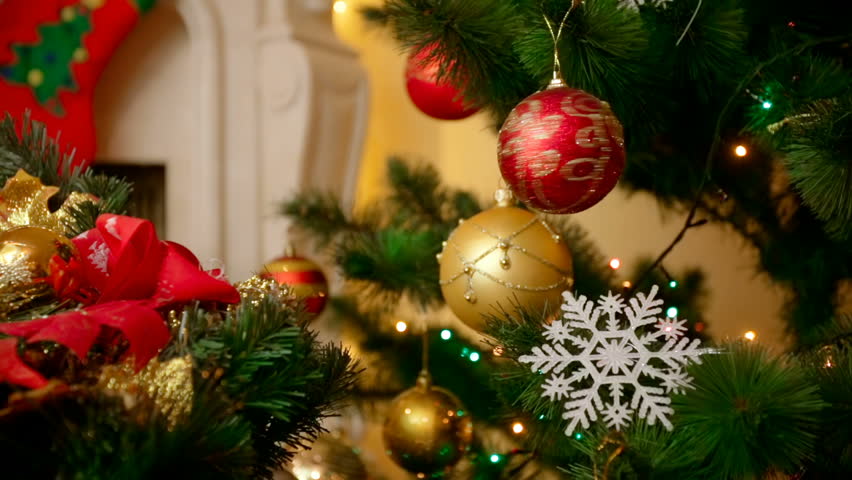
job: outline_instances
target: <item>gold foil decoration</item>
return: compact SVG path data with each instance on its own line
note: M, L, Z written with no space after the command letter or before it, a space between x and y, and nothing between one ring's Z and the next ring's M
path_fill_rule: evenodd
M123 399L126 408L132 410L142 403L153 403L159 413L166 418L169 428L172 429L190 413L194 396L192 375L193 367L191 356L187 355L162 362L154 358L139 372L134 374L132 366L128 363L104 366L98 382L98 387Z
M236 287L240 294L243 303L247 302L254 306L259 306L267 297L271 297L280 303L296 302L290 288L284 285L280 285L276 280L255 275L247 280L237 283Z
M96 199L93 196L77 192L71 193L57 212L50 212L48 205L49 199L59 191L59 187L43 185L40 179L30 175L23 170L19 170L14 177L8 179L4 187L0 192L0 231L4 231L21 226L29 226L42 227L63 235L66 231L65 223L70 219L69 208Z

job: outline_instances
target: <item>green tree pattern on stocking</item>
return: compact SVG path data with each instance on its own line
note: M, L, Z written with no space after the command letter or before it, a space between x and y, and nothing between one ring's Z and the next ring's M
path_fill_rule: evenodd
M29 85L39 103L59 114L64 110L58 100L59 89L64 88L74 91L77 87L71 68L73 62L85 62L89 54L83 46L83 36L92 30L92 23L89 10L74 5L63 8L59 22L44 24L38 30L41 41L35 44L17 44L12 47L17 60L0 72L10 83Z

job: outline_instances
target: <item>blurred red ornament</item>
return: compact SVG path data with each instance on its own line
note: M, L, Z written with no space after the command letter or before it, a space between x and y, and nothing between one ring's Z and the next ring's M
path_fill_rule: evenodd
M502 175L517 198L532 208L549 213L560 214L581 212L596 204L614 188L624 168L625 154L622 126L611 110L608 104L581 90L566 87L560 83L555 83L548 88L528 97L511 111L500 131L498 158Z
M283 256L266 264L260 274L261 277L275 279L280 285L289 287L293 292L295 296L304 302L305 310L318 316L325 307L328 295L328 285L325 275L317 264L310 260L297 256Z
M480 110L466 102L462 97L459 89L444 79L437 81L440 62L434 59L430 62L428 58L432 53L435 47L426 47L409 57L405 74L407 91L413 103L424 113L434 118L445 120L453 120L467 118Z

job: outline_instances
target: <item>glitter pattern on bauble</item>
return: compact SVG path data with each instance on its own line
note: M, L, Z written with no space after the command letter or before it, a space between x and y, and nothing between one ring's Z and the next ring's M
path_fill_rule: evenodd
M517 198L532 208L548 213L561 214L581 212L596 204L614 188L624 168L625 152L622 127L607 103L581 90L566 87L558 80L548 88L528 97L512 110L500 131L498 152L499 166L503 177Z

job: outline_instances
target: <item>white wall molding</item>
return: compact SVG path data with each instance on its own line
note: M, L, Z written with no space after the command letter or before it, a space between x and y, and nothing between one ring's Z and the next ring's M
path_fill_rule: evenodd
M204 258L224 258L223 219L221 215L198 215L206 210L217 212L222 212L222 167L224 162L222 149L223 111L221 103L222 93L222 60L219 25L214 7L209 0L173 0L187 27L191 46L190 59L195 65L197 92L197 145L190 160L193 183L197 188L190 197L190 202L183 205L167 204L167 216L170 232L179 227L183 231L180 237L192 238L192 244L196 252ZM187 183L184 178L180 183Z
M304 187L335 190L350 205L354 200L368 105L367 81L356 54L334 37L330 0L168 0L157 5L119 51L104 77L113 80L100 91L96 114L101 131L100 156L112 163L165 163L167 236L190 247L201 259L220 258L234 279L244 278L282 251L287 241L287 222L275 212L281 201ZM147 58L145 64L133 60Z

